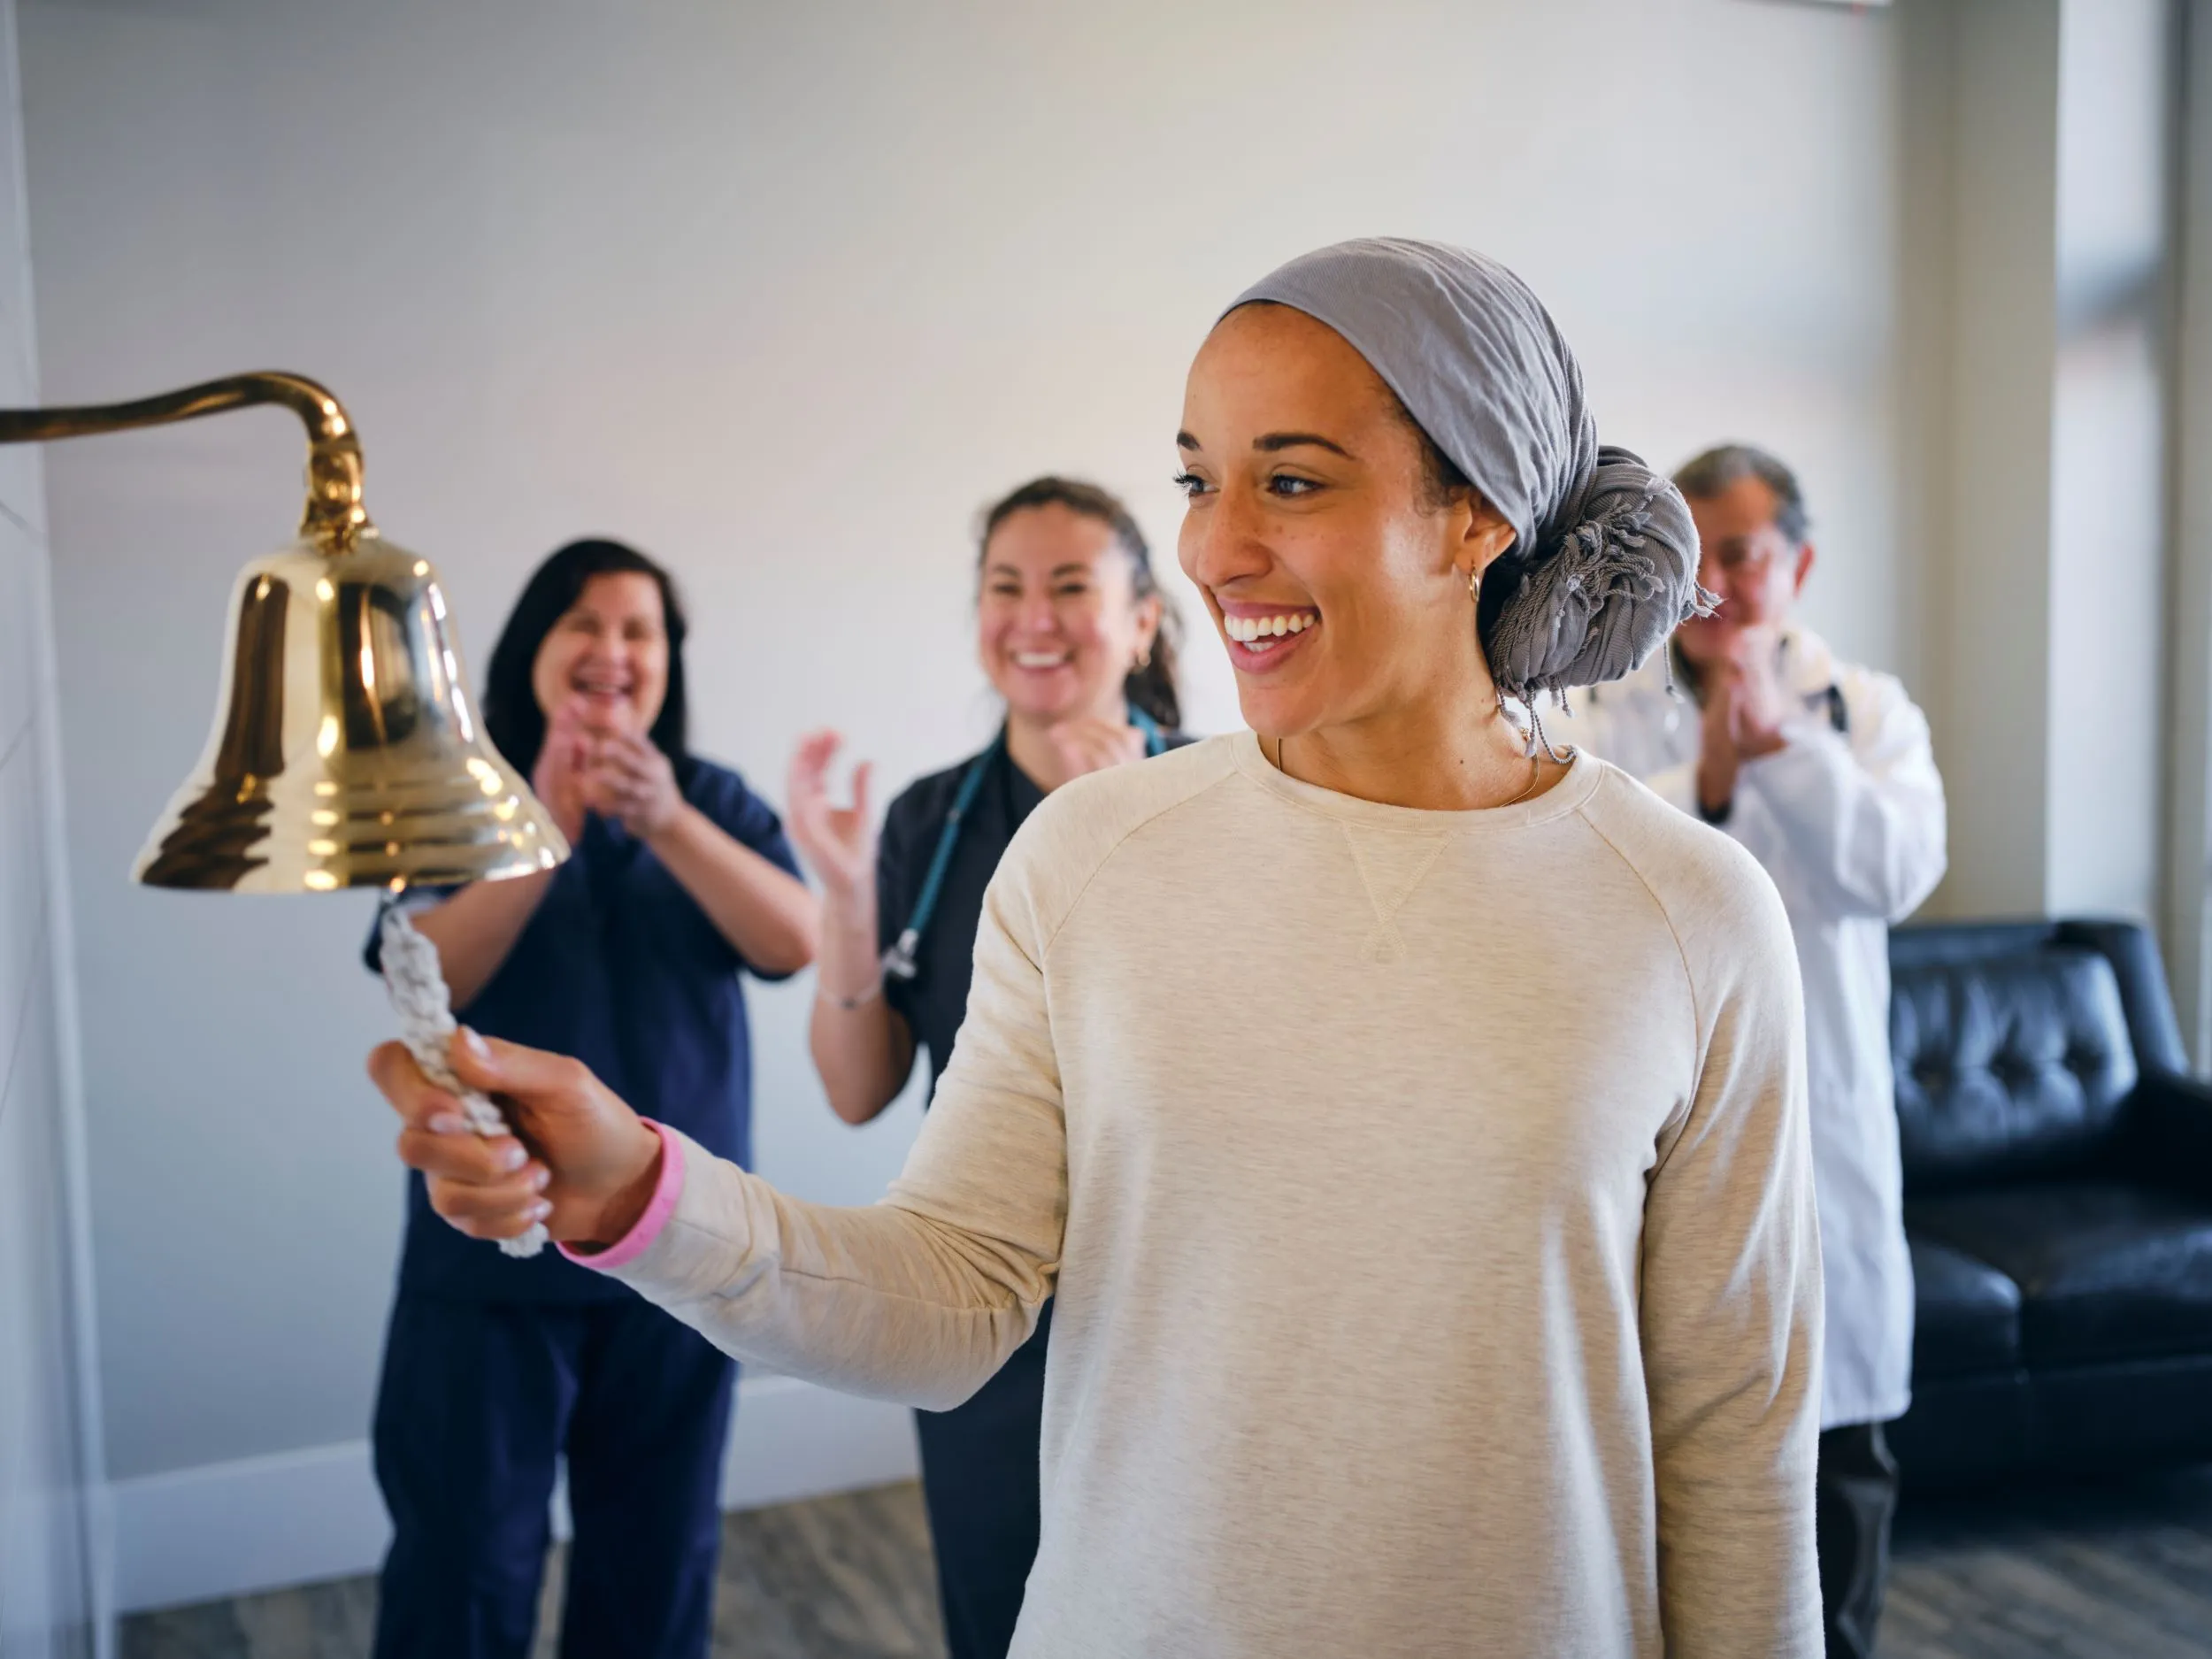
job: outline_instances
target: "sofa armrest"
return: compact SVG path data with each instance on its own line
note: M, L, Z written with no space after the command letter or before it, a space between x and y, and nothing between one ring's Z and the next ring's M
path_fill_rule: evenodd
M2141 1175L2159 1184L2212 1195L2212 1085L2177 1072L2154 1069L2141 1073L2130 1109L2131 1163Z

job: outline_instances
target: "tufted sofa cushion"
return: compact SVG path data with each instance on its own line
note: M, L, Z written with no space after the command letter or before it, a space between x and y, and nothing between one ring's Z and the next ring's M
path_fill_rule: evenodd
M1934 1240L1915 1236L1909 1245L1916 1296L1912 1375L1916 1385L1933 1379L2007 1371L2021 1363L2021 1294L2018 1286L1996 1268Z
M1978 960L1899 963L1893 979L1890 1027L1903 1166L1908 1193L1922 1194L1999 1183L2080 1167L2108 1148L2138 1072L2118 984L2108 956L2083 946L2048 942Z
M1906 1222L1917 1288L1913 1405L1890 1435L1908 1481L1919 1490L1983 1482L2034 1470L2086 1471L2212 1457L2212 1087L2192 1079L2154 941L2146 927L2124 921L2054 919L1939 923L1896 928L1890 936L1896 1095L1906 1178Z
M2031 1367L2080 1364L2162 1356L2212 1353L2212 1203L2192 1195L2122 1182L2067 1179L1916 1199L1907 1207L1916 1271L1946 1246L2014 1284L2021 1352ZM1952 1324L1961 1310L1951 1307L1933 1316Z

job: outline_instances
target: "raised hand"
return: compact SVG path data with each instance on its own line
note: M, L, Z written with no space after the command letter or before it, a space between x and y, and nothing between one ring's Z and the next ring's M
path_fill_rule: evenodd
M1697 778L1700 800L1709 813L1718 813L1732 802L1742 764L1777 751L1786 745L1780 726L1787 709L1779 678L1779 631L1764 625L1740 629L1726 656L1707 664L1701 672L1703 703Z
M672 827L684 803L670 760L650 740L626 729L603 734L597 743L592 766L592 805L602 817L620 821L633 835L649 842Z
M1144 758L1146 747L1143 734L1127 723L1079 717L1057 722L1047 733L1060 763L1060 775L1054 782L1064 782L1086 774Z
M1781 642L1779 628L1770 624L1742 627L1735 639L1731 654L1735 672L1736 692L1733 726L1739 757L1747 760L1774 752L1786 745L1779 728L1787 712L1779 672Z
M461 1081L497 1099L520 1136L480 1137L470 1130L455 1097L430 1082L400 1043L384 1043L370 1056L369 1075L404 1121L396 1148L403 1162L425 1174L433 1209L458 1230L476 1239L513 1238L541 1220L555 1240L609 1244L618 1240L645 1212L659 1172L660 1137L578 1060L479 1036L465 1030L455 1034L449 1059Z
M1734 661L1722 660L1709 664L1701 673L1701 748L1697 769L1697 785L1701 803L1708 814L1718 814L1732 803L1742 758L1737 742L1737 722L1743 671Z
M787 829L807 863L831 894L846 899L872 887L876 854L876 838L869 796L870 764L864 761L855 767L852 778L852 803L849 807L833 804L829 793L830 771L843 741L835 731L820 730L803 737L789 768L787 795Z
M573 844L580 838L590 803L593 738L586 729L582 699L570 696L553 711L531 780L533 791L546 807L565 838Z

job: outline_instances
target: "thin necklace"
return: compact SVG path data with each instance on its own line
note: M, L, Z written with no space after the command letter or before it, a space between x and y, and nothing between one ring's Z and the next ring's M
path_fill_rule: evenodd
M1530 760L1530 774L1528 783L1512 797L1490 808L1477 810L1495 810L1520 803L1533 794L1541 780L1541 757L1531 756ZM1287 773L1283 758L1286 737L1279 735L1274 763L1276 769L1286 777Z
M1530 778L1524 788L1508 801L1500 803L1501 806L1509 806L1519 803L1531 796L1536 789L1541 779L1541 760L1532 755L1530 758Z

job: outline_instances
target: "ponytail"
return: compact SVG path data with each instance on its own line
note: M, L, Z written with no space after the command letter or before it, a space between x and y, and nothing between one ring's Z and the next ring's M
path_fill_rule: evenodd
M1182 723L1177 674L1179 618L1163 594L1159 625L1147 661L1126 676L1124 693L1128 703L1148 717L1164 732L1178 732Z

